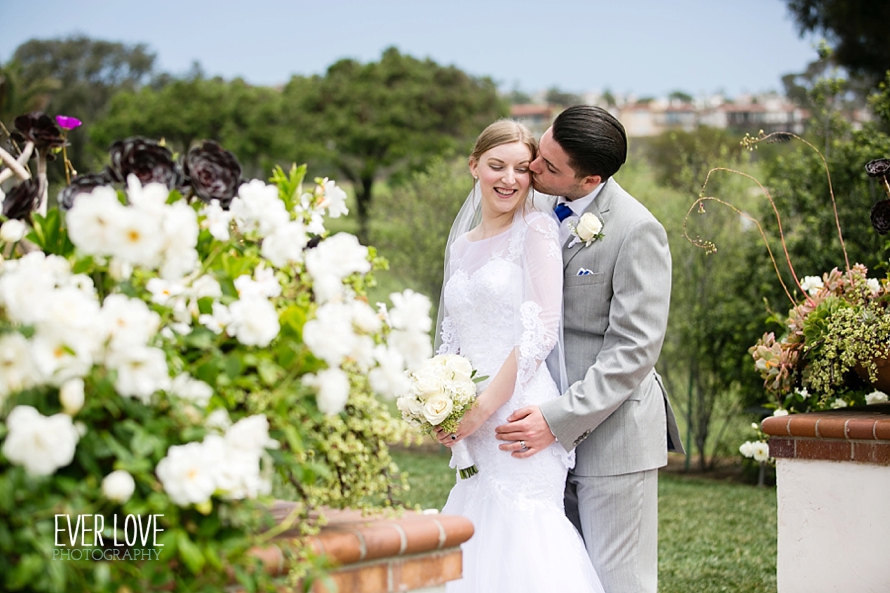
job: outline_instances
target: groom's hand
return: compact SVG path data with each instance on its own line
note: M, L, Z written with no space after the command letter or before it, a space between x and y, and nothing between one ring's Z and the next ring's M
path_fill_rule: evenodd
M495 431L497 439L504 441L499 447L502 451L510 452L514 458L527 458L543 450L556 440L552 433L543 415L537 406L528 406L515 411L507 418L508 424L498 426ZM526 450L522 447L524 443Z

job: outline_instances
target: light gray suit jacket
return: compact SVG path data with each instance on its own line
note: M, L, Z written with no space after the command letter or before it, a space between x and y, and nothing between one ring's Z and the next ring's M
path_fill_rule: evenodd
M662 346L668 318L671 281L671 259L665 230L652 214L610 178L587 211L603 220L602 238L589 245L579 244L569 248L571 237L563 248L564 274L564 343L569 388L564 395L541 405L541 410L555 436L566 450L576 449L577 460L573 473L583 476L610 476L657 468L667 464L667 449L683 452L675 417L661 380L654 368ZM590 270L591 274L577 275L581 267Z

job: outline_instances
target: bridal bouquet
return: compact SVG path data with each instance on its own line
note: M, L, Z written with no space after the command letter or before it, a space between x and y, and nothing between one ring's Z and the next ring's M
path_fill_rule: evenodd
M441 354L425 361L417 368L408 373L411 383L411 388L397 399L397 406L406 422L428 435L438 426L448 433L456 431L462 417L472 406L476 398L476 382L484 378L475 378L475 371L467 358L454 354ZM465 443L460 441L452 446L452 456L451 467L457 469L461 478L466 479L478 473Z

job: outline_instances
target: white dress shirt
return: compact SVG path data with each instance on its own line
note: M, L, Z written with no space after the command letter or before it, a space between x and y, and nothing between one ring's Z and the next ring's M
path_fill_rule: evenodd
M572 201L570 201L563 197L557 198L557 204L565 203L572 211L572 214L566 217L560 224L559 233L560 231L560 242L563 246L571 234L571 227L570 222L576 225L581 215L591 204L602 189L605 183L600 183L592 192L585 196Z

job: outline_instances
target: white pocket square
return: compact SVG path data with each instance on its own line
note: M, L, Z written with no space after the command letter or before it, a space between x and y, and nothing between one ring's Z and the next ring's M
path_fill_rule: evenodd
M581 269L580 267L576 275L579 276L587 275L591 275L592 271L582 267Z

